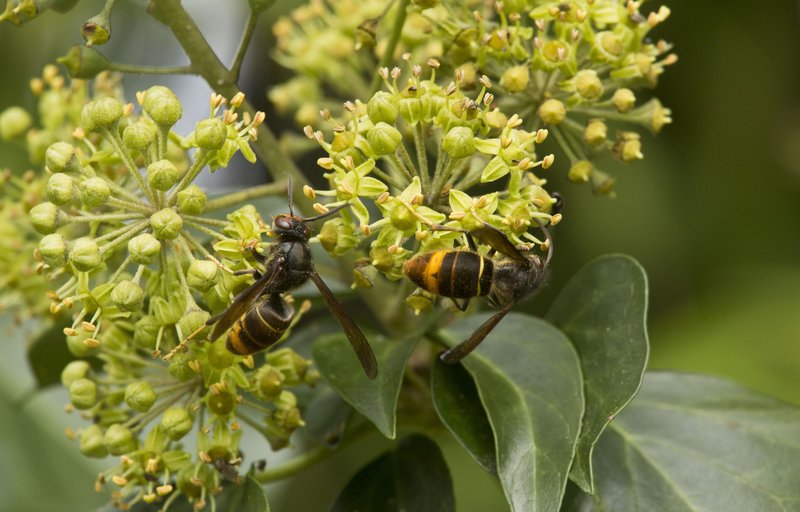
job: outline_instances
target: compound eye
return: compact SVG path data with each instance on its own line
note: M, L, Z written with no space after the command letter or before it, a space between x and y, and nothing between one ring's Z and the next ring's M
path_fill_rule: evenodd
M286 230L291 230L292 226L291 222L284 216L280 216L275 218L274 223L275 227L279 229Z

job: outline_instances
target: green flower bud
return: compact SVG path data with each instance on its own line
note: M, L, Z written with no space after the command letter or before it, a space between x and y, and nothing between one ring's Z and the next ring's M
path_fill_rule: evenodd
M87 20L81 27L81 35L89 47L96 45L101 45L106 43L110 38L111 28L108 16L102 13Z
M190 362L185 358L173 358L170 363L168 369L169 374L181 382L185 382L197 376L197 375L188 364Z
M452 158L457 159L472 156L476 150L473 133L471 129L466 127L454 127L448 131L443 138L442 145L443 150Z
M87 237L83 237L74 241L68 257L69 262L74 266L76 270L84 272L89 271L97 267L103 262L100 254L99 247L93 239Z
M183 219L171 208L165 208L151 215L150 220L156 238L161 239L175 239L179 235L183 225Z
M254 381L255 385L254 393L261 399L265 401L271 401L277 398L283 389L284 376L278 369L270 365L262 365L256 373Z
M56 142L47 148L45 155L45 161L46 167L51 173L72 172L76 172L81 168L77 158L74 147L66 142Z
M110 295L111 300L121 311L133 312L141 309L144 301L144 293L141 287L132 281L128 280L123 280L115 286Z
M75 407L82 410L91 408L97 401L97 387L94 381L84 378L80 378L75 380L70 384L69 389L70 400Z
M26 134L32 123L31 117L25 109L15 106L5 109L0 115L0 137L4 140L11 140L22 136Z
M132 431L120 424L114 423L106 430L103 441L106 448L111 455L122 455L137 450L137 441Z
M29 157L32 163L38 164L42 163L45 157L47 148L55 142L55 134L48 131L39 130L32 128L27 133L25 141Z
M158 333L160 326L157 322L155 317L151 315L144 316L134 324L133 342L135 346L144 350L152 350L154 349Z
M575 183L583 183L589 181L589 180L594 168L593 164L587 160L579 160L572 165L568 173L568 179Z
M529 67L526 65L519 65L517 66L513 66L507 69L500 78L500 85L510 93L514 93L523 91L527 89L529 83L530 77Z
M148 411L157 399L157 396L151 385L147 381L132 382L126 386L124 393L124 401L130 408L138 412L143 413Z
M663 127L663 126L672 122L670 109L664 107L658 99L655 98L648 102L647 109L650 113L650 122L649 127L653 133L658 134Z
M152 263L158 255L161 248L161 243L152 235L148 233L143 233L131 239L128 243L128 251L134 263L146 265Z
M66 337L67 347L70 353L77 357L83 358L92 355L98 351L99 347L93 347L84 343L85 340L91 337L91 334L81 329L74 335Z
M211 413L220 416L226 416L235 410L236 404L236 399L233 394L225 391L222 391L216 394L210 393L207 399L208 407Z
M146 91L143 107L148 116L159 125L163 127L172 127L182 116L182 106L176 95L168 88L161 86L153 86Z
M87 457L96 458L103 458L108 455L108 451L104 443L104 434L101 427L99 425L93 424L85 428L82 433L79 444L80 452Z
M210 317L210 313L199 309L194 309L184 314L177 323L184 337L193 333L202 327L205 327L206 322Z
M216 117L214 118L204 119L196 124L194 138L196 145L200 148L208 150L216 150L221 148L224 144L227 138L227 128L222 120Z
M340 216L325 222L319 232L318 237L323 248L331 254L339 256L344 254L354 247L358 242L358 238L355 234L355 228L352 222L346 222Z
M600 97L603 92L603 85L595 70L584 70L578 71L574 77L576 90L581 97L586 100L594 100Z
M612 101L617 110L622 113L627 112L634 106L636 99L633 91L627 88L619 88L614 93L612 97Z
M84 128L89 131L94 131L100 129L109 129L116 126L119 120L123 115L123 108L121 103L116 99L109 97L102 97L87 103L83 108L81 112L81 122Z
M66 55L56 60L67 68L70 77L80 79L91 79L95 77L103 71L110 69L111 63L107 58L97 51L89 47L76 45L72 47Z
M70 203L74 196L74 180L69 175L61 173L53 174L48 180L46 191L47 198L56 205L64 205Z
M585 142L590 146L597 146L604 143L606 141L608 128L606 124L601 120L597 119L593 119L588 122L584 135Z
M180 172L174 164L168 160L160 160L147 165L147 182L154 189L162 191L167 191L175 185L180 177Z
M72 361L65 366L61 373L61 382L65 387L70 388L71 384L75 381L86 378L90 370L90 366L88 362L79 360Z
M285 385L294 386L303 382L303 379L311 363L302 357L293 350L288 348L284 348L271 352L266 355L266 362L274 367L282 373Z
M111 193L110 187L104 178L96 176L83 180L79 185L79 196L82 203L87 206L93 208L104 204L107 200Z
M216 284L218 275L218 268L214 262L207 260L194 260L190 265L186 275L187 283L190 287L199 291L206 291Z
M39 251L45 263L53 268L59 268L66 264L67 258L67 246L66 241L63 236L57 233L45 235L38 244Z
M207 200L206 194L196 185L191 185L177 193L177 205L180 212L187 215L199 215L203 213Z
M395 122L399 114L397 97L385 91L379 91L373 95L367 104L367 114L371 121L375 124L382 122L392 124Z
M156 137L156 133L153 127L149 124L142 121L138 121L127 126L123 132L123 142L126 147L132 150L143 152L154 143Z
M54 232L60 225L60 213L58 207L54 204L50 202L44 202L32 207L29 213L32 225L37 232L41 234L49 234Z
M395 150L402 140L402 136L396 128L384 122L379 122L367 131L367 139L372 149L377 156L392 154Z
M556 125L561 123L566 116L566 107L561 101L552 98L543 102L540 106L538 112L539 117L546 123Z
M624 162L629 163L643 158L644 156L641 151L641 143L639 134L632 132L621 132L618 140L614 145L613 150L614 154Z
M613 196L616 179L609 175L595 168L591 175L592 189L593 193L597 195Z
M172 440L178 440L185 436L193 428L193 419L186 409L177 407L173 407L168 409L163 413L161 421L161 426L167 434Z
M207 354L209 364L216 369L222 370L234 364L236 356L227 349L226 346L225 339L219 339L210 345Z

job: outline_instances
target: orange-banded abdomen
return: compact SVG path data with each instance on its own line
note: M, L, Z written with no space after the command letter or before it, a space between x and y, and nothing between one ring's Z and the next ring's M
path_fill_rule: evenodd
M492 260L477 253L465 250L441 250L419 255L405 262L403 269L405 275L413 282L422 289L441 296L453 298L470 298L486 295L490 292L494 266Z
M277 342L288 328L294 315L294 307L282 300L277 294L269 297L265 297L252 307L236 321L229 333L226 345L229 351L241 355L248 355L265 349Z

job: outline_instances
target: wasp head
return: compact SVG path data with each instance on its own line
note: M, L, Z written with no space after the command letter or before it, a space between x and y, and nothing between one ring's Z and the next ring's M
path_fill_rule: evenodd
M311 229L302 219L293 215L285 214L277 215L273 220L272 231L280 237L287 237L305 241L309 239L311 235Z

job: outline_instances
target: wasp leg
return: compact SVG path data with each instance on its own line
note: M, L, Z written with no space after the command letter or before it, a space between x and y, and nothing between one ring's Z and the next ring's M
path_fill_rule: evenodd
M469 297L464 300L463 305L458 302L455 298L452 297L450 298L455 307L459 310L463 312L468 308L470 301Z

